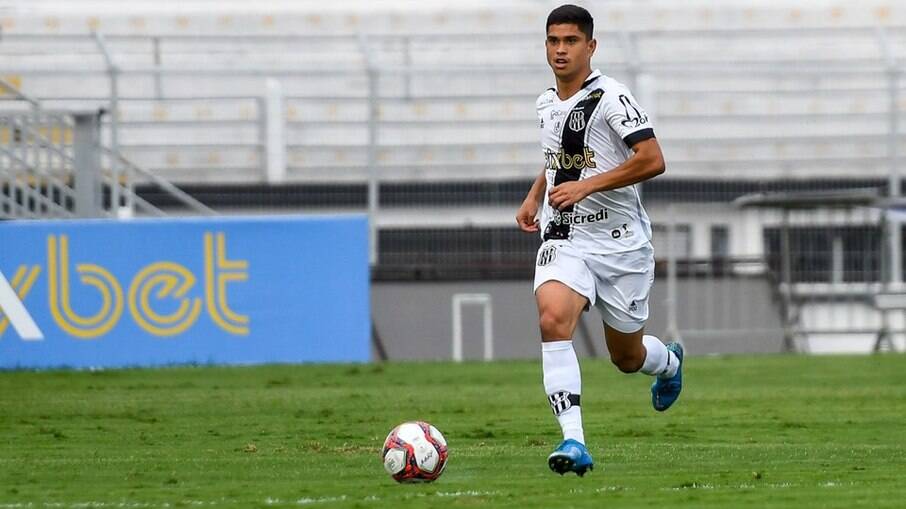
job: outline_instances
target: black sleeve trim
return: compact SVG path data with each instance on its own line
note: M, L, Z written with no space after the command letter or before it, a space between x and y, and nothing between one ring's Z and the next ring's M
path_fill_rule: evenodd
M638 143L655 137L654 130L651 128L647 128L632 133L623 138L624 143L630 148L631 148Z

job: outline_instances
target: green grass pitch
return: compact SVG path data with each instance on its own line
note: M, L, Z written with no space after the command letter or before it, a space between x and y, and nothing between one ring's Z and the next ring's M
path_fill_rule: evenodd
M621 374L606 360L583 359L583 408L587 439L598 468L584 478L556 476L547 469L546 459L560 433L543 394L539 362L465 363L395 363L368 365L274 366L234 368L211 367L83 372L0 372L0 509L36 508L179 507L591 507L730 507L853 508L906 507L906 357L899 354L859 357L758 356L687 358L685 391L676 406L662 415L651 410L647 376ZM416 419L429 420L446 434L451 451L446 473L432 485L398 485L383 472L379 452L385 435L396 423Z

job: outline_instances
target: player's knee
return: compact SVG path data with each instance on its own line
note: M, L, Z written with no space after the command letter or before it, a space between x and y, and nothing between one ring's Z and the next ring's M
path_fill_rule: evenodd
M570 329L570 318L564 313L558 312L551 310L544 310L540 313L539 320L539 325L543 337L548 338L565 339L569 339L572 331Z
M640 370L644 362L644 356L636 352L626 352L624 353L615 353L611 355L611 361L618 369L624 373L634 373Z

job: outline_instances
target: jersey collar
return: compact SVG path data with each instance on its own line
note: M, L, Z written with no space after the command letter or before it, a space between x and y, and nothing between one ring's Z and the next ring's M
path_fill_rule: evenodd
M585 88L593 83L602 76L601 70L595 69L591 73L587 79L583 83L581 88Z
M600 78L602 75L601 70L595 69L589 74L588 78L584 81L577 94ZM559 94L556 88L554 87L548 89L555 92L555 96L559 99ZM574 95L571 97L575 97L575 93Z

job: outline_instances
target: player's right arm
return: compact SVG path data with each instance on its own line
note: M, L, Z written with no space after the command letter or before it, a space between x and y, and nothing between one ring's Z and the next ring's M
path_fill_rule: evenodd
M522 231L532 233L540 231L539 223L538 212L545 195L547 184L546 169L543 168L540 174L535 180L523 202L517 212L516 217L517 224ZM538 97L536 101L536 112L539 126L542 130L542 139L544 130L544 113L543 108L548 105L552 104L556 93L555 89L549 88Z
M539 231L539 225L537 219L537 214L545 191L546 183L546 170L542 170L540 174L536 179L519 209L516 215L516 220L519 227L522 231L531 233Z

